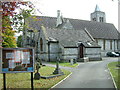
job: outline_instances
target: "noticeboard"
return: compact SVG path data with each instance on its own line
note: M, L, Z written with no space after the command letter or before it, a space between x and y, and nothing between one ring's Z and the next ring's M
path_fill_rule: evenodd
M14 73L29 72L34 72L34 49L32 48L3 48L2 51L2 56L1 54L2 59L0 61L0 66L1 66L0 68L0 72L3 73Z

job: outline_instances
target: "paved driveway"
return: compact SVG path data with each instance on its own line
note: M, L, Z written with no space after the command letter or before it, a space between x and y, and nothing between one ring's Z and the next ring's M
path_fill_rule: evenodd
M107 65L109 62L118 61L118 58L103 58L103 61L95 61L84 63L79 63L79 66L78 67L73 69L69 68L65 68L68 69L71 71L72 71L72 75L61 83L54 87L55 88L114 88L114 87L111 77L107 68Z

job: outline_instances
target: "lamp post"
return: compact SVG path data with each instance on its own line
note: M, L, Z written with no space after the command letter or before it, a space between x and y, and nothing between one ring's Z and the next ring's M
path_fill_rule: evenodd
M32 31L34 30L28 30L29 37L28 44L26 44L30 47L34 47L36 52L35 54L36 68L36 73L34 74L34 78L35 80L39 80L40 78L40 72L39 74L40 65L42 65L42 63L39 56L40 55L39 44L38 44L40 36L40 30L36 31L38 32L38 35L33 34L36 33ZM36 39L36 40L35 41L35 39Z
M40 30L37 31L38 35L37 36L33 30L28 30L29 38L27 42L29 42L26 44L30 47L34 47L36 52L36 60L38 63L40 59L39 55L40 55L39 45L40 31ZM41 64L41 63L40 62L40 64Z
M40 60L40 52L39 50L38 47L36 47L36 61L39 62L41 66L42 65L42 61ZM38 44L38 42L37 43ZM38 46L38 45L37 46Z
M39 74L40 65L42 65L42 63L39 56L40 54L40 52L38 42L40 41L38 41L40 37L40 30L38 30L37 41L35 42L36 52L36 60L37 64L36 62L36 68L37 72L34 74L34 78L35 80L39 80L40 78L40 72Z
M40 30L36 31L38 32L38 34L36 38L38 40L35 42L36 52L36 61L40 63L41 66L42 64L42 62L40 58L40 49L39 45L40 37Z
M34 47L33 43L34 45L33 40L33 30L28 30L29 38L27 42L28 42L27 45L31 46L29 47Z
M40 75L39 71L40 67L40 63L38 61L36 64L36 68L37 72L34 74L34 78L35 80L39 80L40 79Z

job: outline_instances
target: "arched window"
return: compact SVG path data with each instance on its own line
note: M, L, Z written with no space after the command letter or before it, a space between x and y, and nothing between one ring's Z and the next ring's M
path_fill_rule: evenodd
M103 22L103 20L104 22L103 17L101 17L99 18L100 22Z
M96 18L93 18L93 21L96 21Z
M43 41L41 37L40 42L40 50L43 51Z

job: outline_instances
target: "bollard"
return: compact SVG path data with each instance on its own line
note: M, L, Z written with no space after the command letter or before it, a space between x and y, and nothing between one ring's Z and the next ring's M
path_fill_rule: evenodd
M70 60L71 65L73 65L73 59Z

